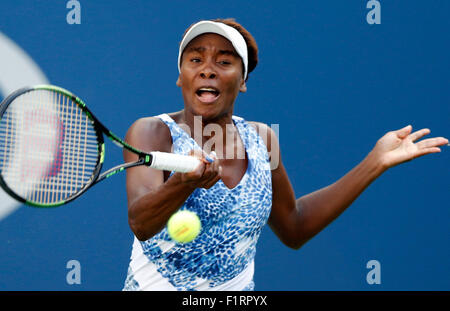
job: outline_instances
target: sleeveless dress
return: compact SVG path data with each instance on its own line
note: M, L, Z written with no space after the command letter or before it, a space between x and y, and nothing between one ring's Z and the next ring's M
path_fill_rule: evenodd
M233 291L254 290L254 263L257 242L261 232L269 217L272 203L272 183L268 152L265 144L254 128L242 118L233 115L232 119L246 150L248 161L248 167L240 182L230 190L220 179L211 189L198 188L191 194L180 209L193 211L199 216L202 226L200 234L190 243L178 243L170 238L166 227L146 241L139 241L135 236L127 276L123 290L154 290L158 291L181 290L229 290ZM191 149L200 149L196 142L166 113L158 116L169 128L171 133L174 153L187 155Z

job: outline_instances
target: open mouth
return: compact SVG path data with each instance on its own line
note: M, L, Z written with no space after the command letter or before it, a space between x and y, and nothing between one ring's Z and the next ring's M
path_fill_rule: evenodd
M201 87L195 92L199 100L204 103L211 103L215 101L220 95L220 91L217 89L213 87Z

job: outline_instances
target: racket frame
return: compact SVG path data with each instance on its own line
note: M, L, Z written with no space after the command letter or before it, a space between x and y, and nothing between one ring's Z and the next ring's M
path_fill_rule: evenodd
M152 154L144 152L135 148L128 144L112 132L101 123L87 107L81 99L69 91L59 87L51 85L37 85L35 86L22 88L14 92L4 99L0 105L0 120L2 119L5 112L10 104L18 97L31 91L40 90L45 90L55 92L70 98L85 114L91 121L97 137L97 144L98 150L97 163L88 183L85 184L81 189L64 200L53 203L39 203L24 199L16 193L8 186L3 178L2 174L0 174L0 186L12 197L21 202L30 206L44 208L57 207L70 202L76 199L94 185L99 182L128 168L143 165L150 166L152 162L153 158ZM105 148L103 135L105 135L118 146L137 154L139 158L138 161L125 163L118 165L100 174L102 169L105 155Z

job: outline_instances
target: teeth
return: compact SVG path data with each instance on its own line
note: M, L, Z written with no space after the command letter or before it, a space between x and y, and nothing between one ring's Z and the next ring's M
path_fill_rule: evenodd
M202 91L217 92L215 89L211 88L201 88L198 90Z

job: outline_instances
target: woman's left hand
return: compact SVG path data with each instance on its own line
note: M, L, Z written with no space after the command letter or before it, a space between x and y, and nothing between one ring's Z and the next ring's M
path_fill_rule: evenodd
M441 152L440 146L446 145L449 143L448 139L441 137L430 138L415 142L431 132L428 128L422 129L412 133L412 126L408 125L402 129L386 133L383 137L379 139L372 151L372 153L382 165L386 169L402 163L427 154L436 153Z

